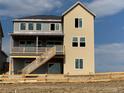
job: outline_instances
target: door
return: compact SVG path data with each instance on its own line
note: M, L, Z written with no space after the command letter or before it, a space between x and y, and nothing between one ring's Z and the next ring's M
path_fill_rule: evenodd
M51 74L60 74L61 72L61 67L60 63L49 63L48 66L48 73Z

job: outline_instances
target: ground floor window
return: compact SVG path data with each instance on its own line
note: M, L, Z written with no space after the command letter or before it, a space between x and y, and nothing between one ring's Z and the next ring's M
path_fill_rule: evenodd
M78 69L83 69L83 59L75 59L75 68Z

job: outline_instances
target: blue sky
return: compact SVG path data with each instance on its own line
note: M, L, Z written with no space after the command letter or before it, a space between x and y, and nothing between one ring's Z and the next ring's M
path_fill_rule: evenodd
M95 55L96 71L99 72L121 71L124 71L124 1L122 0L79 0L81 1L90 9L96 14L95 25ZM8 33L11 32L12 32L12 18L14 18L31 15L47 15L45 14L59 15L70 6L78 0L38 0L38 2L35 1L37 0L13 0L13 4L11 0L0 0L0 13L3 26L5 36L3 40L3 49L8 55L9 53L9 38L10 38Z

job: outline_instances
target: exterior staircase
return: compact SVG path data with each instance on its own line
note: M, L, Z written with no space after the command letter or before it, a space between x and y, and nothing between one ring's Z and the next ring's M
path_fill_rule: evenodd
M44 52L39 56L32 62L23 68L21 71L22 74L29 74L35 70L39 67L44 64L49 60L56 55L56 47L51 47L53 48L48 48L44 49L47 51Z

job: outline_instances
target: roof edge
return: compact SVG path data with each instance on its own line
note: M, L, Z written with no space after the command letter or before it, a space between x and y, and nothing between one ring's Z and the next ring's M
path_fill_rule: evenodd
M80 5L92 15L95 17L96 17L95 13L94 13L81 2L79 1L78 1L74 4L64 12L63 11L62 16L64 16L68 13L74 8L78 5Z

